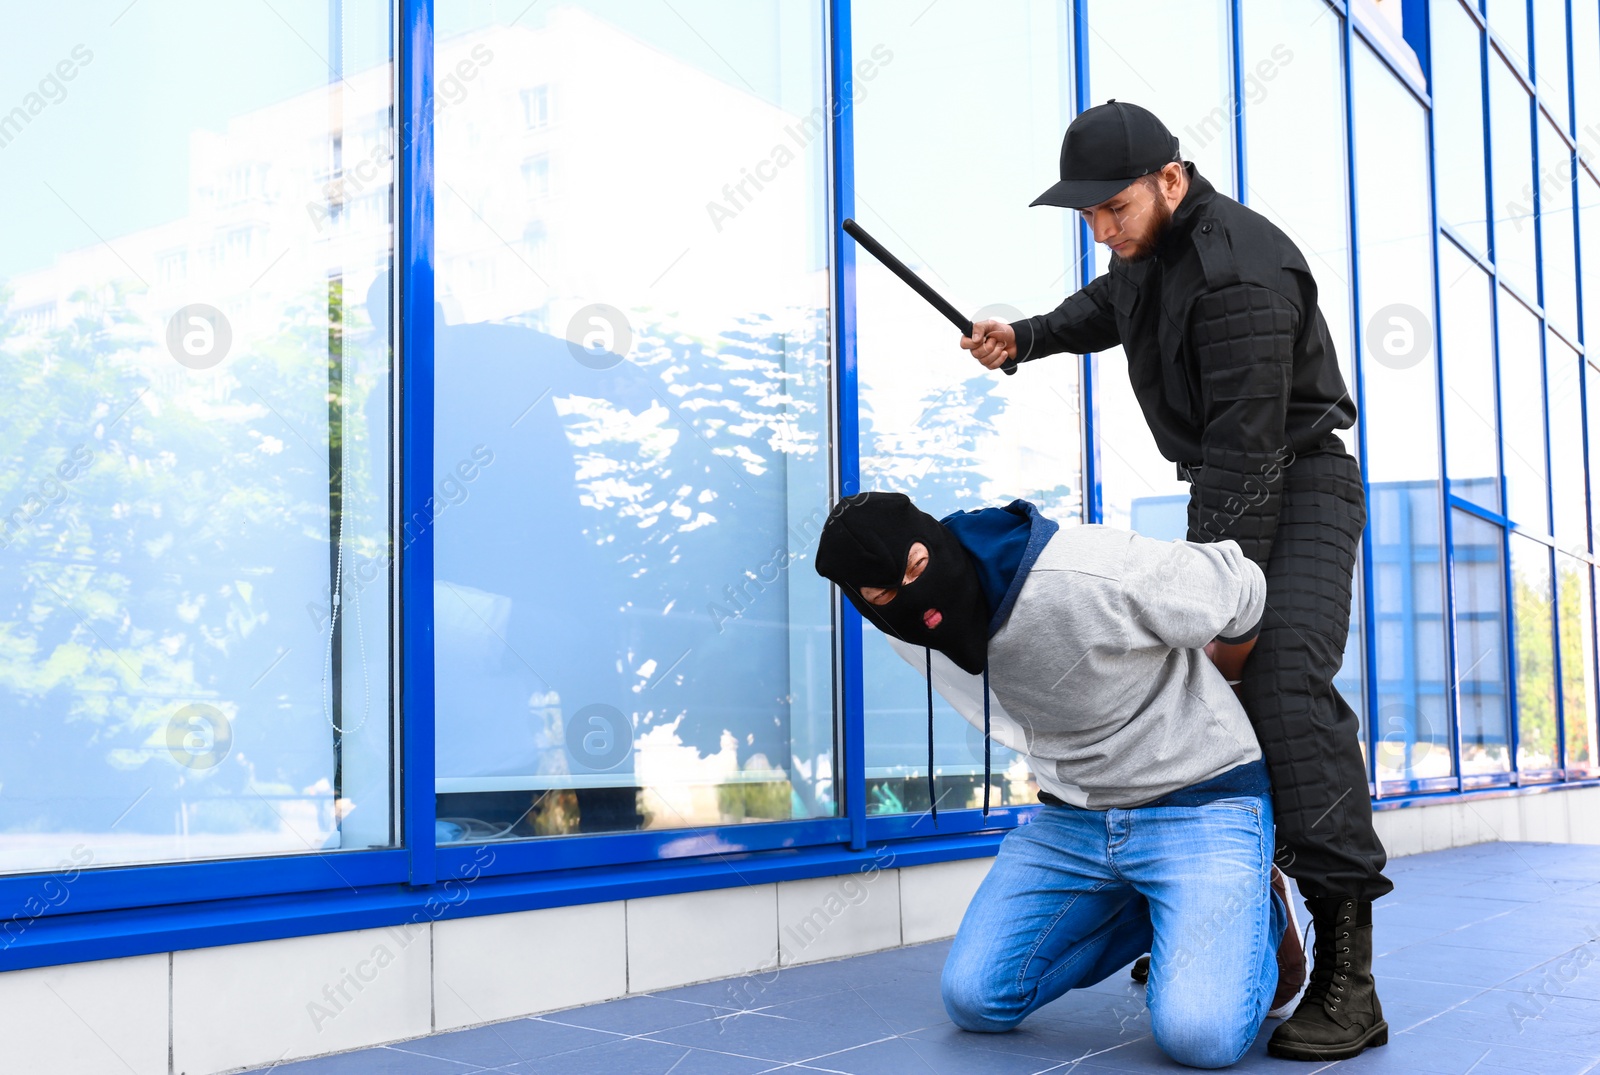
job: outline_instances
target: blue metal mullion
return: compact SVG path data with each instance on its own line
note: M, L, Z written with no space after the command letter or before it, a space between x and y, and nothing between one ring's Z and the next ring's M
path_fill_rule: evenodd
M1356 427L1356 437L1361 466L1365 500L1368 508L1361 549L1363 628L1362 648L1364 664L1363 687L1366 700L1367 776L1376 798L1378 791L1376 777L1377 669L1373 561L1373 512L1372 486L1366 475L1368 455L1364 378L1365 356L1362 348L1358 208L1355 162L1356 150L1353 120L1353 19L1347 16L1342 21L1341 40L1346 149L1346 177L1349 211L1351 307L1353 353L1351 368L1359 420Z
M1453 778L1459 791L1462 768L1462 748L1455 612L1453 517L1448 498L1449 480L1445 396L1445 373L1442 332L1442 294L1439 251L1440 222L1438 209L1437 144L1435 130L1435 109L1427 108L1427 123L1431 232L1436 237L1432 253L1434 287L1433 312L1436 383L1437 438L1440 463L1441 561L1444 628L1447 648L1445 659L1446 678L1444 689ZM1425 5L1420 10L1423 19L1422 38L1429 43L1429 58L1425 67L1431 82L1431 13Z
M1086 522L1097 524L1104 522L1104 492L1102 487L1098 403L1098 360L1095 354L1081 356L1080 374L1084 429L1084 517ZM1073 34L1074 116L1090 107L1090 91L1088 49L1088 0L1067 0L1071 7ZM1078 250L1076 285L1081 289L1093 278L1093 234L1080 214L1077 222Z
M1403 704L1412 710L1410 715L1413 722L1421 719L1420 707L1410 704L1420 699L1417 660L1419 616L1416 592L1417 545L1409 539L1393 558L1400 576L1400 609L1397 617L1402 625L1411 624L1413 629L1401 631L1403 656L1401 677L1398 683L1397 693L1403 698L1411 700ZM1408 489L1399 500L1400 533L1410 536L1417 533L1415 505ZM1375 781L1379 777L1374 764ZM1402 779L1411 779L1407 771Z
M1519 724L1519 688L1517 674L1520 657L1516 645L1515 599L1510 540L1511 532L1508 528L1501 533L1504 569L1505 649L1507 656L1505 663L1508 732L1507 738L1508 756L1508 769L1513 784L1519 783L1518 755L1520 735Z
M1242 30L1242 20L1239 0L1229 0L1231 66L1232 70L1232 108L1234 133L1235 198L1242 204L1247 204L1246 144L1245 139Z
M1459 509L1496 525L1503 529L1508 529L1511 525L1509 521L1502 513L1494 511L1474 502L1451 493L1447 498L1449 507Z
M841 222L854 214L854 166L853 111L841 106L832 124L832 212L829 221L834 267L834 357L838 486L840 498L860 492L859 399L854 246L846 241ZM837 695L842 721L840 769L843 777L845 811L850 824L849 846L858 852L867 846L862 625L860 614L835 591L839 679ZM849 102L846 86L852 66L851 0L829 0L826 13L830 53L828 96L831 114L833 102Z
M433 0L401 0L397 63L398 77L396 114L402 125L399 139L396 260L400 418L400 532L392 537L399 546L401 650L401 775L404 842L410 853L410 884L430 886L436 879L434 767L435 686L434 675L432 471L434 431L434 150L432 134L433 56Z

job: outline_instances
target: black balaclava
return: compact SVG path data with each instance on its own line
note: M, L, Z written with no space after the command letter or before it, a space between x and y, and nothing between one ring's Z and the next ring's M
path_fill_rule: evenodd
M815 559L816 572L839 585L856 609L880 630L912 644L940 650L967 673L978 674L985 669L990 610L970 555L951 531L899 493L866 492L841 500L830 514L821 534ZM918 541L928 548L928 564L917 580L903 585L910 547ZM861 586L898 590L895 597L885 605L871 605L859 595Z

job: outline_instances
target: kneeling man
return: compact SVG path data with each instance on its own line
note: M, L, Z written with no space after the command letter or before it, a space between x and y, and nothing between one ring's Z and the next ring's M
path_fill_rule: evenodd
M1206 647L1214 643L1241 662L1264 609L1264 573L1232 543L1160 542L1103 525L1060 528L1025 501L933 519L901 494L868 492L842 500L831 513L820 538L815 565L965 717L1029 759L1045 808L1004 838L994 865L967 910L943 973L943 1000L953 1022L971 1032L1004 1032L1067 991L1096 983L1148 951L1151 957L1146 997L1156 1043L1180 1064L1211 1068L1233 1064L1251 1046L1269 1009L1291 1000L1304 980L1304 957L1291 927L1286 892L1270 884L1274 824L1267 772L1251 724ZM1289 962L1278 998L1280 938Z

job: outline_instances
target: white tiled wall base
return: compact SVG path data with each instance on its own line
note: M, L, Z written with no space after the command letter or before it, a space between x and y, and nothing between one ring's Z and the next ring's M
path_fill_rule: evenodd
M60 1072L66 1075L131 1071L139 1075L165 1075L168 1071L168 1005L169 955L161 954L0 973L0 1051L7 1069L22 1072Z
M172 960L173 1071L196 1075L350 1049L374 1042L418 1036L430 1031L430 936L426 923L176 952Z
M184 1075L207 1075L365 1046L706 980L729 978L730 1003L756 1003L763 975L783 965L812 962L952 936L992 860L983 859L900 868L889 855L850 875L221 947L0 974L0 1045L7 1071L50 1071L52 1075L167 1074ZM1495 840L1600 843L1600 787L1378 811L1375 822L1392 857Z
M1375 812L1375 826L1391 857L1499 840L1508 841L1600 843L1600 788L1591 787L1486 799L1476 799Z

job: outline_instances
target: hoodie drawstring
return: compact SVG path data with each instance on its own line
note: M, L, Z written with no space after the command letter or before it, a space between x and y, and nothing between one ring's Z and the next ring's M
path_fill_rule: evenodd
M989 670L986 660L983 670L984 748L984 780L983 817L987 819L990 809L991 771L991 728L990 705Z
M930 815L937 828L937 800L935 788L934 761L934 714L931 647L925 647L925 676L927 683L928 753L927 781L930 800ZM986 820L990 813L992 770L991 709L989 669L986 661L982 672L984 728L984 782L982 815Z
M928 756L927 779L930 801L930 814L935 827L937 827L937 799L935 793L934 754L934 716L931 647L925 647L926 662L925 664L927 687L928 737Z

